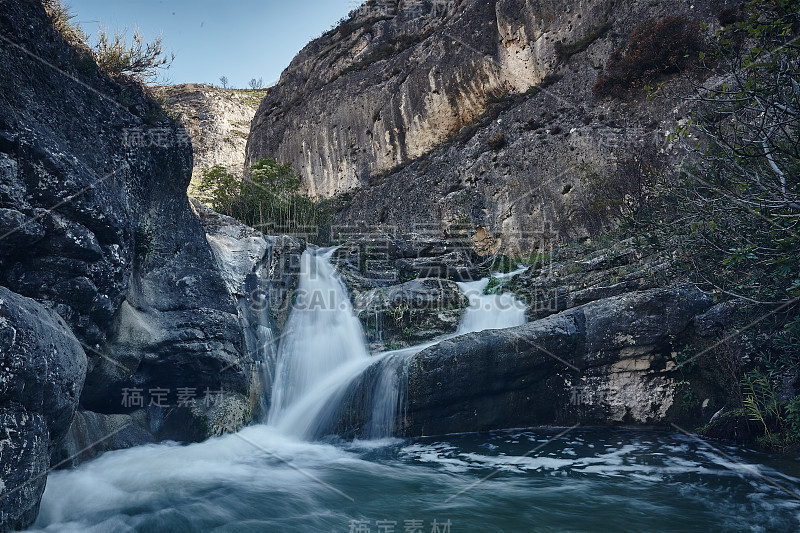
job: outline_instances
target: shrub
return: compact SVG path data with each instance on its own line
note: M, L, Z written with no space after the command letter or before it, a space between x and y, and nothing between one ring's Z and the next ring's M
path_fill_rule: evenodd
M150 222L140 222L137 226L134 234L136 258L143 261L154 255L155 250L156 228L154 224Z
M101 30L98 34L98 41L94 49L95 60L102 71L112 77L129 76L141 82L150 82L155 78L159 70L169 68L174 58L174 54L164 52L162 45L162 36L157 37L153 42L146 42L139 31L135 29L131 44L127 43L124 33L114 32L113 38L106 30Z
M673 16L657 21L653 19L647 20L633 32L626 47L615 50L609 58L605 71L599 74L592 90L596 96L626 97L629 92L662 75L680 72L704 48L699 25L690 22L686 16Z
M73 45L83 44L88 37L79 24L73 22L76 16L70 12L68 8L62 4L61 0L42 0L43 6L51 20L55 29L64 37L66 41Z
M315 202L300 192L301 182L294 174L289 163L282 164L273 159L263 158L250 167L250 175L242 178L235 176L222 166L215 166L204 171L197 189L201 196L209 201L216 210L234 218L247 225L272 234L291 234L303 237L318 243L328 242L329 237L331 202Z

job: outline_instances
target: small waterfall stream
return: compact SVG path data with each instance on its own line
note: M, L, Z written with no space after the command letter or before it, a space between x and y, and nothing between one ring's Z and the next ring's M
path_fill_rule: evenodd
M491 329L500 329L518 326L526 322L525 310L526 306L515 298L512 293L490 294L483 294L490 282L490 278L484 278L477 281L457 283L461 290L468 298L470 304L463 317L456 334L462 334ZM512 272L504 274L500 273L491 275L497 279L507 279L525 271L524 267Z
M355 383L368 368L375 366L374 381L363 385L368 390L370 418L365 422L364 435L370 438L383 438L393 436L398 406L403 405L408 365L415 354L445 339L479 330L511 327L525 323L524 306L509 294L484 295L490 278L458 284L470 304L456 333L420 345L370 356L361 324L354 312L346 288L329 260L336 248L307 250L302 256L300 278L296 300L280 343L267 423L285 435L307 439L318 437L335 427L344 399ZM510 277L521 271L496 276Z
M457 333L422 345L371 356L366 351L362 328L330 263L330 249L306 252L297 301L278 351L272 349L268 317L257 304L248 321L248 342L261 346L259 375L273 384L262 396L270 405L268 422L195 444L162 443L109 452L74 469L50 472L34 531L48 533L99 531L280 531L284 532L378 530L376 524L424 524L422 531L440 531L452 521L452 531L530 531L532 524L544 530L616 531L633 529L647 531L799 531L800 505L794 495L800 488L796 464L720 444L724 452L715 454L704 443L683 434L608 428L579 428L568 434L557 428L501 431L474 435L449 435L445 438L321 441L313 439L336 431L338 422L350 415L348 400L364 408L361 435L373 439L394 435L404 401L408 366L415 354L439 341L470 331L515 325L524 321L523 306L483 292L489 280L460 284L471 302ZM490 480L487 472L503 472Z

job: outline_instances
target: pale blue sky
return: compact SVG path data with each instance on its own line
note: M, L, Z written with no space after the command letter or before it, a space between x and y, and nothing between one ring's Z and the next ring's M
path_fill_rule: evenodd
M311 40L327 30L357 5L359 0L85 0L64 0L86 32L93 38L101 24L110 30L127 29L129 36L137 26L148 40L161 33L165 48L174 52L176 59L166 75L171 83L197 82L219 84L219 77L226 74L232 87L246 87L251 78L263 78L265 86L274 83L298 51Z

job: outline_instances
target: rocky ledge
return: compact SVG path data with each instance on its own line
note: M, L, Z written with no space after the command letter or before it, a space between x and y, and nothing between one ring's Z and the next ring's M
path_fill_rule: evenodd
M711 334L710 325L718 323L719 306L713 306L712 297L691 286L677 286L633 292L592 302L513 328L471 333L444 340L404 360L402 354L377 361L349 390L336 431L348 435L371 435L375 428L365 422L374 418L372 407L376 392L375 383L385 379L396 383L397 418L384 422L395 435L409 437L546 425L600 425L617 424L660 425L672 422L692 427L710 418L726 401L725 387L712 372L705 372L701 358L697 369L690 373L684 347L698 345ZM685 399L687 378L699 396L691 406Z
M332 255L332 262L348 287L355 310L362 323L373 352L410 346L456 331L461 316L468 303L455 282L475 280L487 274L486 259L477 255L469 244L456 239L443 239L415 233L403 234L376 233L362 235L349 239Z
M691 287L676 287L631 293L594 302L514 328L468 334L444 341L416 355L410 365L405 416L400 422L404 435L422 435L540 425L605 424L613 423L656 424L679 419L677 356L685 341L693 335L694 318L713 306L709 296ZM719 399L712 397L705 404L709 410L714 408Z

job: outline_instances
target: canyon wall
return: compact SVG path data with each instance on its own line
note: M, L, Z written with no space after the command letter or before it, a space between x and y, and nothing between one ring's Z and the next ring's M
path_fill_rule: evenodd
M291 162L312 197L342 196L346 206L336 219L342 225L396 227L405 232L423 228L440 236L469 232L480 250L528 253L544 243L584 237L587 231L580 201L584 192L581 179L589 169L614 168L618 162L650 144L673 164L684 156L666 143L666 136L691 112L677 99L648 100L640 93L627 100L594 97L591 89L613 50L626 44L630 34L642 21L681 14L693 21L709 23L709 32L719 25L716 18L727 3L719 1L681 2L517 0L402 1L396 2L366 2L351 17L301 50L258 109L247 146L248 162L267 156ZM664 80L675 94L686 94L688 88L680 76Z

